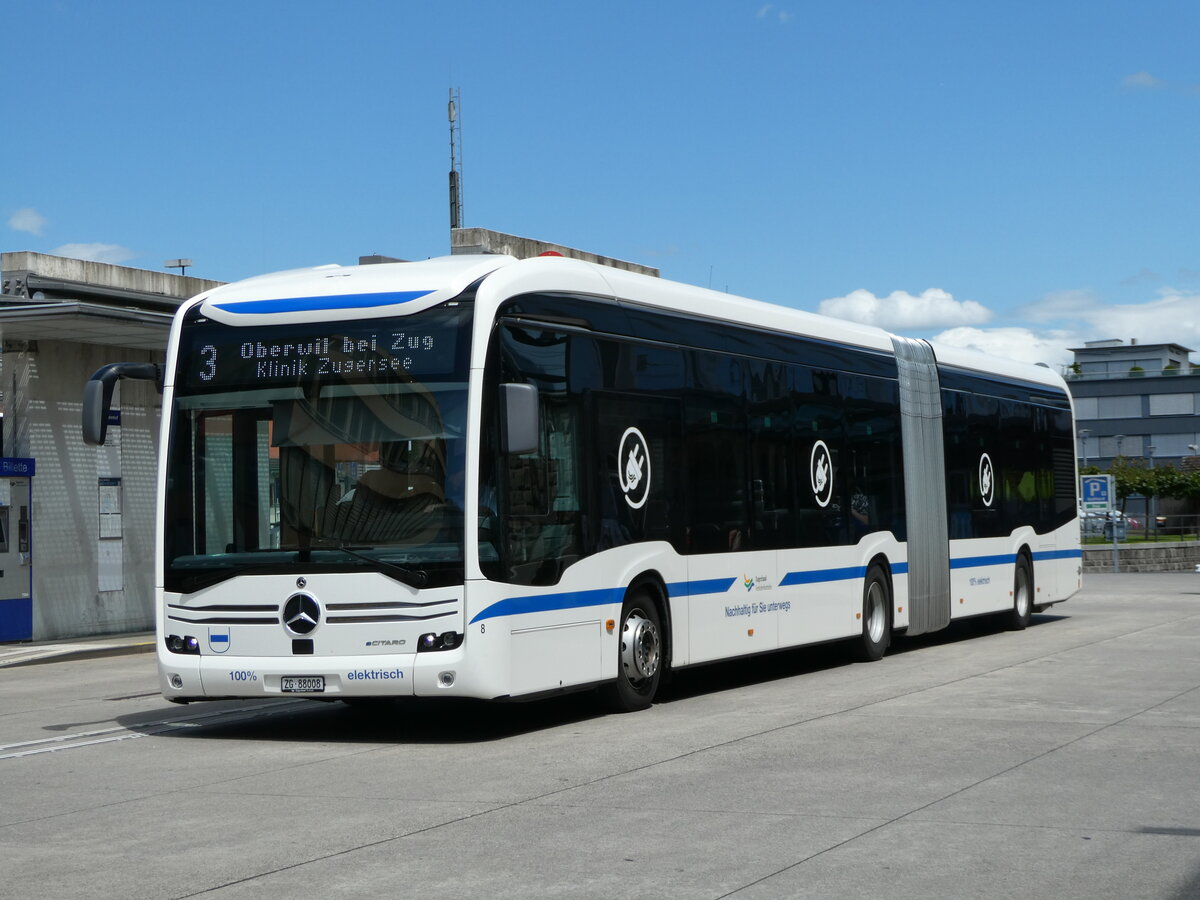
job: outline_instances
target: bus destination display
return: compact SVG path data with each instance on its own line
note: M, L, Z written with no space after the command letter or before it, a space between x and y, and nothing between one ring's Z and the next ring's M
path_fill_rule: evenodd
M248 387L331 379L392 379L411 371L425 377L433 373L451 373L454 369L460 322L425 318L423 322L358 323L348 329L341 322L335 331L327 326L324 331L312 326L288 329L288 335L280 328L259 332L216 325L195 325L190 335L190 347L179 370L183 388L192 390L234 385Z

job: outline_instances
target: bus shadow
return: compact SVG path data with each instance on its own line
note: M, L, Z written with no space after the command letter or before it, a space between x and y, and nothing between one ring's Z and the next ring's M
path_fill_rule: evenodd
M206 704L193 704L172 717L180 727L162 730L162 717L147 723L155 715L144 712L116 719L127 730L182 740L220 740L292 743L385 744L460 744L485 743L576 724L609 715L594 691L583 691L524 702L494 702L454 699L417 699L358 701L351 705L336 701L283 700L257 705L229 703L221 715L211 716ZM670 704L706 695L797 677L855 664L854 641L838 641L699 666L677 672L661 689L657 703ZM889 656L1007 633L1003 623L992 616L952 622L946 629L915 637L896 635ZM1064 619L1064 615L1034 614L1029 627L1040 627Z
M851 639L763 654L759 656L713 663L675 673L660 702L672 702L719 691L756 685L856 664L856 641ZM902 634L894 636L887 656L906 654L923 648L947 645L991 635L1007 634L1007 630L1000 617L985 616L955 621L940 631L912 637ZM1028 627L1035 628L1067 617L1046 613L1032 616Z
M485 743L584 721L606 714L592 694L580 692L530 702L504 703L456 699L413 699L361 701L348 705L339 701L281 700L265 703L249 701L239 705L230 704L221 716L203 716L207 703L192 704L172 717L179 727L163 730L160 721L147 723L145 713L115 719L128 730L162 738L209 741L252 741L278 743L391 744L434 744ZM191 709L200 715L188 716Z
M1014 633L1008 630L1001 617L988 615L953 621L947 628L938 631L911 637L906 634L897 635L893 640L889 655L903 654L924 648L952 644L987 636ZM1031 629L1069 618L1066 614L1046 613L1033 613L1027 627Z

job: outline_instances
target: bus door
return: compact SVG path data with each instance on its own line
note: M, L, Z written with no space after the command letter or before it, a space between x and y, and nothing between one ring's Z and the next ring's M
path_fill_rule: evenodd
M31 529L30 476L14 477L0 474L0 642L30 640L32 636L31 557L30 535ZM0 463L19 463L19 460L3 459Z

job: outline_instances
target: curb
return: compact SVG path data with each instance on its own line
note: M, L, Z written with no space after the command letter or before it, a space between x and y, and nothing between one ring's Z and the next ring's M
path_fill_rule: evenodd
M11 648L7 650L0 646L0 669L20 667L68 661L73 661L154 652L155 640L151 638L146 640L91 645L87 644L67 644L61 645L45 644Z

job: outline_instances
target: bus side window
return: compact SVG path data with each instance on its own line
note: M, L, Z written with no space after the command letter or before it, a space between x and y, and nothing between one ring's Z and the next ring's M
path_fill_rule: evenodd
M685 450L687 463L689 548L692 553L728 552L749 548L747 453L745 367L741 359L727 355L701 351L689 352L688 389L685 410Z

